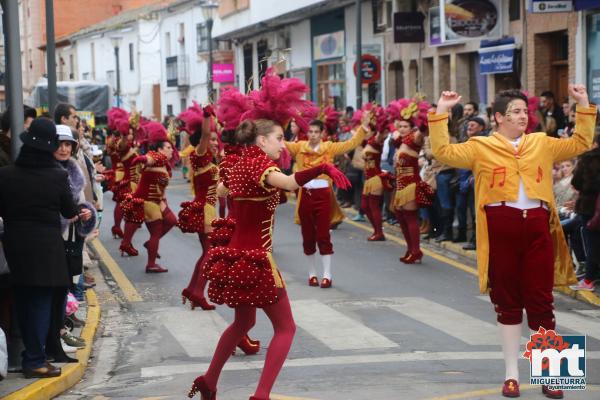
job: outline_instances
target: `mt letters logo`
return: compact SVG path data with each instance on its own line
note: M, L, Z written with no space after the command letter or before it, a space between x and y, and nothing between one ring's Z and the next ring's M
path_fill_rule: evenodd
M546 385L552 390L585 390L586 386L586 335L559 335L553 330L546 330L540 326L538 331L530 336L530 340L526 345L526 350L522 357L529 359L530 363L530 385Z

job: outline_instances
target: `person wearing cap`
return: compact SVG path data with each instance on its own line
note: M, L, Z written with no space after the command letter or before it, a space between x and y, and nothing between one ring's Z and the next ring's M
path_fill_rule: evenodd
M7 261L11 270L11 281L14 289L16 310L25 349L22 355L23 372L26 378L40 378L60 376L62 370L47 362L45 345L49 330L52 302L54 291L67 286L71 283L61 231L60 216L71 221L90 219L88 213L80 213L70 191L68 174L56 161L53 154L60 145L54 122L45 118L39 118L32 122L28 131L19 135L23 145L14 165L0 168L0 217L4 219L5 231L3 243Z

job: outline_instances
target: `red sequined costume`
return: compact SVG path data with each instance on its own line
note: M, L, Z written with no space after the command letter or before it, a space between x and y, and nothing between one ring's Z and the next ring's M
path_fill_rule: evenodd
M197 261L192 276L188 285L182 292L183 301L189 300L192 308L199 306L205 310L215 309L213 305L208 304L204 295L204 291L207 282L202 272L203 264L211 245L207 234L212 231L211 224L216 217L215 207L216 203L216 190L219 177L219 168L214 164L214 154L207 149L201 156L196 147L190 155L190 161L193 176L192 181L194 196L192 201L182 203L178 218L178 225L182 232L197 233L202 247L202 254Z
M235 144L230 144L226 143L224 147L224 156L219 165L220 177L221 181L224 182L229 173L231 169L238 161L241 155L243 150L243 146ZM228 216L234 218L233 211L233 202L231 196L227 196L226 202L228 211ZM224 216L224 209L221 213L221 209L219 214L222 219Z
M418 158L405 152L399 152L395 168L396 172L396 192L393 200L392 207L395 211L396 217L407 243L407 253L399 259L403 262L411 264L420 261L423 255L420 249L420 237L418 217L418 209L403 209L408 203L415 201L418 207L425 207L432 204L434 193L433 189L425 182L421 178L419 172ZM403 143L418 154L421 149L422 145L415 143L415 134L410 134L393 141L393 145L399 149Z
M382 171L380 166L383 148L383 144L378 141L376 134L367 141L363 155L365 162L364 172L365 180L361 201L361 208L366 214L374 229L374 234L367 239L370 241L381 241L385 240L382 227L383 221L382 222L383 190L391 190L389 174Z
M213 223L214 229L211 239L221 245L210 250L204 273L210 281L208 294L212 301L221 304L225 303L235 308L235 320L222 334L207 372L195 380L191 395L198 391L205 393L215 392L220 372L238 343L255 324L257 307L261 307L273 324L274 334L267 351L264 368L255 394L256 398L267 399L277 376L289 352L295 331L295 327L284 283L272 257L272 235L274 212L279 202L279 190L266 184L268 174L279 169L257 145L245 147L241 156L225 176L223 183L229 190L235 204L236 214L245 216L234 223L231 219L217 220Z
M158 270L163 268L155 264L158 256L158 242L177 222L176 217L166 204L165 191L171 176L169 161L166 156L157 151L150 151L145 156L153 161L152 165L147 166L143 169L136 191L126 196L121 205L123 210L126 223L124 237L120 247L121 251L135 256L126 250L131 247L131 240L135 231L145 222L150 234L150 238L144 245L148 251L148 263L146 267L146 272L167 272ZM163 204L165 208L161 209Z

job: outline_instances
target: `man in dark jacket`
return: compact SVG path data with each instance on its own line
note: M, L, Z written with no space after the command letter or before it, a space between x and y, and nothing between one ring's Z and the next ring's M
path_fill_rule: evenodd
M593 149L583 154L577 163L571 183L574 188L580 192L576 202L575 211L582 219L582 231L586 256L586 266L585 277L576 285L570 287L575 290L593 291L595 288L595 281L600 278L600 230L591 229L587 225L596 212L600 212L597 208L597 199L600 192L600 135L597 135L594 140Z
M70 286L70 281L61 231L60 215L70 219L79 219L77 207L71 196L67 174L56 162L52 153L59 147L55 124L50 120L41 118L34 121L27 132L22 133L20 137L24 144L14 165L0 168L0 216L4 219L5 231L3 243L11 275L19 323L25 347L22 357L23 374L28 378L54 377L60 375L61 370L46 362L45 344L48 333L51 301L54 287Z

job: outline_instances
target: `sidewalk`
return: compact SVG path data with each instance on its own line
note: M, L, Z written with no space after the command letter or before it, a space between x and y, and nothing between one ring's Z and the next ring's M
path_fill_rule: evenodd
M423 240L422 238L421 243L422 247L431 251L439 253L444 251L448 251L454 254L465 258L473 262L473 268L476 268L476 251L465 250L461 247L467 243L455 243L448 241L437 243L433 240ZM587 291L574 291L567 287L561 287L554 290L578 300L595 306L600 307L600 298L596 291L591 292ZM398 226L384 222L384 226L385 232L390 233L403 239L403 236ZM357 212L352 208L347 208L343 210L349 218L356 216ZM371 227L370 222L355 222L351 221L351 222Z
M77 336L82 337L86 342L86 347L77 351L75 356L79 361L78 363L66 364L54 364L62 368L62 372L61 376L55 378L35 379L25 379L22 373L9 373L7 378L3 380L0 386L0 397L4 400L48 400L66 391L80 381L84 374L89 361L95 333L100 319L100 307L96 294L92 289L87 289L86 294L85 317L85 326L81 329L75 329L73 333ZM78 312L79 315L84 315L84 312Z

